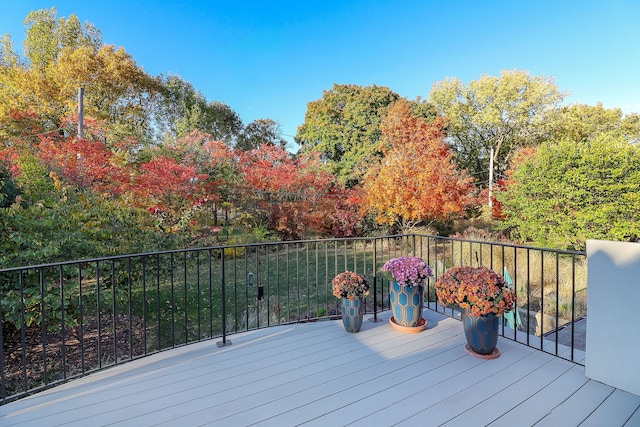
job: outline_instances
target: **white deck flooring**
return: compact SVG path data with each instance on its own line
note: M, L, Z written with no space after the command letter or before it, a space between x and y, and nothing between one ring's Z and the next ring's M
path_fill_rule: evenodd
M230 336L231 345L221 348L213 341L199 343L164 352L108 369L0 407L0 426L219 426L290 426L303 424L310 426L389 426L393 425L428 426L640 426L640 397L585 378L584 367L507 339L499 340L500 358L485 361L464 352L464 337L461 322L425 309L428 328L419 334L405 334L395 331L388 323L389 313L383 313L378 323L366 321L358 334L345 333L340 320L274 327Z

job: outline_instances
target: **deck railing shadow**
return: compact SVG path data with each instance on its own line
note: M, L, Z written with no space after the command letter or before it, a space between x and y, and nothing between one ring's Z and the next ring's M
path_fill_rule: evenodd
M388 280L380 270L388 259L405 255L420 256L432 266L436 277L427 281L424 306L447 315L455 315L454 311L438 304L434 289L435 279L453 265L483 265L510 275L516 292L521 321L512 329L505 327L500 330L503 336L581 364L584 357L579 346L575 321L586 316L586 254L581 252L561 251L497 243L411 234L379 237L260 243L168 251L100 258L0 269L0 339L3 349L0 359L0 403L5 403L89 373L165 350L209 339L216 339L219 346L229 345L233 333L279 325L339 317L339 302L331 293L331 279L339 272L350 270L366 275L372 287L365 306L375 322L378 313L389 309ZM558 341L558 328L571 328L571 340Z

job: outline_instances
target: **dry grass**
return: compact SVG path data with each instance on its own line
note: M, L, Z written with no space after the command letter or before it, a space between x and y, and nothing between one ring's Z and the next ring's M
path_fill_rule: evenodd
M500 273L508 272L516 289L518 306L536 312L542 309L545 315L562 318L568 321L572 320L572 308L575 308L573 318L578 318L586 314L587 265L586 256L559 251L518 246L512 244L501 235L476 229L472 229L453 240L422 239L419 250L438 275L453 266L468 265L488 267Z

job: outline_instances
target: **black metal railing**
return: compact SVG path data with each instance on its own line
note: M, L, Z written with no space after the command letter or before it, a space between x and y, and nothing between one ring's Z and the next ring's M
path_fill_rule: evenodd
M386 260L403 255L419 255L432 266L436 277L455 264L484 265L511 275L517 294L519 312L524 320L502 330L504 336L580 363L574 352L573 323L587 312L579 300L586 290L586 265L584 253L531 248L513 245L418 235L400 235L381 237L263 243L159 252L46 264L0 270L0 339L3 350L0 360L0 404L82 375L161 351L208 339L217 339L220 346L229 345L229 334L275 325L338 318L339 301L332 295L330 280L338 273L350 269L369 278L373 290L367 298L366 308L376 321L378 313L389 308L388 284L380 269ZM429 279L425 293L425 306L448 315L456 315L455 311L441 306L436 302L433 279ZM571 324L570 355L562 353L565 348L556 331Z

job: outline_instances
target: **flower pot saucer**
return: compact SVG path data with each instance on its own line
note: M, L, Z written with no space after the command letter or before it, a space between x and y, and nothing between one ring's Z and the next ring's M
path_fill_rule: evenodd
M417 326L414 327L404 326L397 324L393 316L389 317L389 322L393 328L401 332L408 333L418 333L425 329L427 325L427 321L423 318L419 319Z
M468 354L478 358L488 360L495 359L499 357L500 357L500 352L498 348L496 347L491 354L480 354L473 351L469 345L470 344L465 344L464 348L465 350Z

